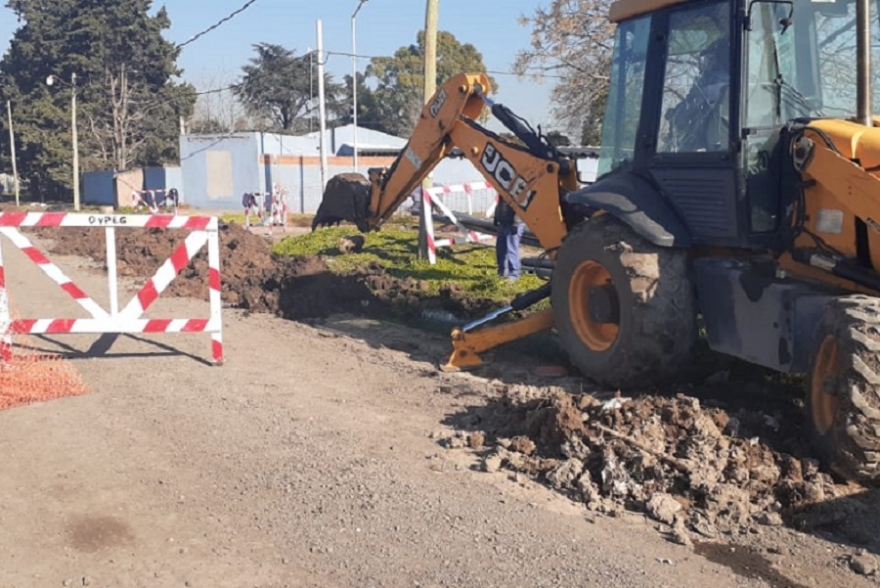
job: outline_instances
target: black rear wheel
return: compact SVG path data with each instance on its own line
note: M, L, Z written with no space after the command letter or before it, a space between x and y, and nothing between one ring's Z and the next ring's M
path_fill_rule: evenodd
M827 468L847 479L876 484L880 479L880 299L866 296L854 295L835 299L826 308L816 332L816 347L810 372L807 380L806 409L806 424L812 444Z
M559 338L572 363L585 375L603 385L625 388L646 386L673 377L690 357L697 338L695 302L684 251L655 246L610 215L602 215L581 224L570 233L560 248L553 274L552 303Z

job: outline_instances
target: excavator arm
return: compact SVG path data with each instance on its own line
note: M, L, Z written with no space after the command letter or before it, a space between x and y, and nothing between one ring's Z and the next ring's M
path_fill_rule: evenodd
M567 231L561 208L561 193L578 188L576 163L559 152L525 122L505 107L489 99L489 81L485 74L458 74L445 83L425 105L411 137L390 167L369 169L367 178L354 174L340 174L329 181L311 228L348 221L356 223L360 231L367 232L377 229L392 216L444 157L457 148L471 161L504 200L509 203L545 249L552 254L560 244ZM475 122L487 105L495 117L523 142L522 146L506 140Z
M567 233L561 202L564 194L578 188L576 163L561 153L522 119L501 104L494 103L489 97L489 79L483 74L459 74L444 84L426 104L410 139L390 167L369 169L368 178L355 174L340 174L329 181L321 204L312 225L312 229L345 221L354 222L363 233L376 230L391 217L443 158L456 148L475 166L529 228L552 259ZM443 368L449 371L481 364L479 354L502 344L553 327L552 311L543 311L513 323L487 328L479 328L506 312L521 310L550 295L548 284L537 290L519 296L508 306L452 332L453 351ZM521 141L522 145L506 140L478 124L477 120L485 107L489 107L493 115Z

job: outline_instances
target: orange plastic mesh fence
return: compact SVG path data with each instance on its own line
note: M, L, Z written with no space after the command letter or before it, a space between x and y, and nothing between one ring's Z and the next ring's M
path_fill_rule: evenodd
M36 403L68 396L80 395L86 393L86 387L80 375L70 361L58 354L49 352L37 347L31 337L24 335L5 336L0 332L0 410L26 404ZM15 311L10 309L13 320L17 317ZM0 325L0 331L6 331L5 325Z

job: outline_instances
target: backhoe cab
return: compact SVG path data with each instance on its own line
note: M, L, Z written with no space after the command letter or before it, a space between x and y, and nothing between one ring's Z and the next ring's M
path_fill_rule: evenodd
M869 66L880 57L879 4L864 0L619 0L611 7L610 20L617 24L597 182L578 188L574 168L551 150L513 148L472 122L486 101L485 84L474 76L461 76L429 103L409 144L393 167L371 176L369 201L360 228L378 227L451 147L457 144L507 201L512 202L555 264L549 290L553 316L530 320L526 328L503 327L497 338L478 321L469 345L466 329L455 332L453 357L462 362L503 340L553 326L573 365L606 387L644 388L674 377L692 358L701 316L710 348L780 372L807 373L807 429L825 464L844 477L869 482L880 481L880 193L880 132L870 111L878 104L876 76ZM484 160L496 152L510 164L520 182L490 174Z
M712 349L782 372L807 373L807 429L826 464L844 477L874 482L880 479L880 273L880 180L880 132L869 112L879 99L870 90L877 80L869 65L878 58L878 5L867 0L804 1L756 0L701 1L619 0L609 14L617 27L597 182L564 198L567 208L606 212L573 228L558 252L551 288L556 329L573 362L586 374L609 385L639 386L672 376L690 359L700 314Z

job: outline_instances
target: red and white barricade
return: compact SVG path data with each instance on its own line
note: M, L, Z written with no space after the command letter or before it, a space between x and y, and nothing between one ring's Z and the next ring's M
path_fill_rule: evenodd
M216 364L223 364L220 258L217 218L204 216L138 215L97 215L58 212L38 213L0 212L0 234L6 237L45 273L54 282L88 312L91 318L79 319L57 318L38 318L12 319L9 306L1 248L0 253L0 353L0 359L7 359L14 334L119 334L142 333L210 333L212 342L212 356ZM110 310L106 310L75 284L19 231L20 227L79 227L104 228L106 232L107 264ZM191 233L120 311L118 294L115 232L117 228L158 228L187 230ZM144 318L143 314L180 272L206 244L208 253L210 317L205 318Z
M159 213L160 205L167 211L170 207L175 215L179 213L179 194L176 188L172 188L168 190L164 189L139 190L135 189L131 191L131 206L135 212L139 212L142 206L148 209L154 214Z
M287 190L281 185L276 183L273 188L271 206L271 222L272 226L279 226L283 227L287 225L289 210L287 198L288 194Z
M256 214L259 226L286 226L289 213L289 209L287 201L287 191L279 184L275 184L272 192L268 193L255 192L242 194L242 204L245 216L244 227L249 229L252 225L250 218L252 214Z
M258 192L249 192L242 195L242 206L244 210L244 227L249 228L252 226L251 221L251 215L256 215L258 221L257 225L264 225L264 216L265 204L269 195Z
M442 195L457 192L465 192L468 196L469 215L474 207L471 197L473 191L478 189L495 190L488 182L473 182L468 184L433 187L422 191L422 204L421 209L425 222L428 251L428 260L431 265L436 264L436 248L466 243L477 243L490 240L494 237L468 229L462 225L452 211L442 200ZM432 210L436 208L444 216L450 220L464 235L463 237L453 237L437 240L434 233ZM493 201L497 202L497 195Z
M449 195L463 193L466 199L467 214L474 215L474 193L483 190L487 191L493 194L493 198L497 198L494 187L491 183L484 181L472 182L442 186L431 188L432 192L436 199L442 199L444 195Z

